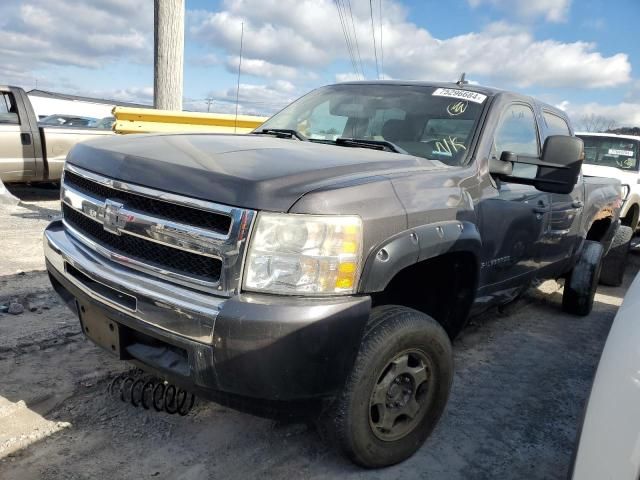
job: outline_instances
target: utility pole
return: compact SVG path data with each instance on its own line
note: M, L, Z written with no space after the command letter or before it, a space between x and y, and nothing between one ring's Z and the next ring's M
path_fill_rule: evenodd
M213 102L214 99L212 97L208 97L204 100L206 100L207 106L207 112L210 112L210 107Z
M155 109L177 110L182 111L183 81L184 33L184 24L185 4L184 0L154 0L154 105Z

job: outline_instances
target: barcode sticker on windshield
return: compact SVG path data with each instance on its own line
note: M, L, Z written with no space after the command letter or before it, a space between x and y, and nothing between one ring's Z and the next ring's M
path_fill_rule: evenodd
M633 151L614 149L609 149L608 152L609 155L613 155L624 156L632 157L634 156L634 152Z
M466 100L481 104L488 96L475 92L469 91L456 89L444 88L438 88L433 92L432 96L438 96L447 97Z

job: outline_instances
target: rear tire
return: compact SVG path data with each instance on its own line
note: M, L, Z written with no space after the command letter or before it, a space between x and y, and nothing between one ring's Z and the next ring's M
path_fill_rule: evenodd
M638 227L638 222L640 214L640 209L636 203L630 209L625 217L621 219L623 225L631 227L634 232Z
M589 240L585 240L580 257L573 269L568 275L565 282L563 296L562 307L565 312L582 316L588 315L592 310L594 298L598 283L602 267L603 247L599 242Z
M617 230L613 240L609 251L603 260L602 270L600 278L600 283L604 285L613 286L619 286L622 284L632 237L634 232L632 228L627 226L620 225Z
M321 419L325 432L355 464L369 468L385 467L405 460L417 451L432 431L446 406L453 378L453 363L451 343L444 329L433 319L427 315L412 309L400 306L383 306L373 308L369 322L352 371L343 390L328 413Z

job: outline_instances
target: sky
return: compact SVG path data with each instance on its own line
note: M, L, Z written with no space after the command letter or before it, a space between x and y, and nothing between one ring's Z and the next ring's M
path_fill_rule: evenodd
M220 112L232 112L235 106L241 26L244 22L243 54L238 107L241 113L270 115L313 88L342 81L379 78L411 80L456 81L463 71L469 81L528 94L566 110L577 126L588 116L601 116L619 126L640 126L640 42L636 41L640 14L640 0L242 0L186 0L184 94L184 109L205 110ZM2 0L0 7L0 83L61 92L144 103L153 103L153 0ZM349 54L343 23L352 47L354 62Z

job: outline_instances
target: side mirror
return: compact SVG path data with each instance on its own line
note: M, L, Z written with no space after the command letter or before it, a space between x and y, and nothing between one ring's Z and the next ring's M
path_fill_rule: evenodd
M581 138L559 135L547 137L544 145L542 155L542 161L539 165L538 172L534 186L540 190L553 193L570 193L576 184L579 176L584 158L583 142Z
M490 172L506 182L534 185L539 190L552 193L570 193L574 188L580 173L584 157L583 150L583 141L576 137L561 135L548 136L544 144L541 158L517 155L512 152L502 152L500 159L490 159L489 167ZM519 177L513 175L513 163L533 165L538 167L535 177Z

